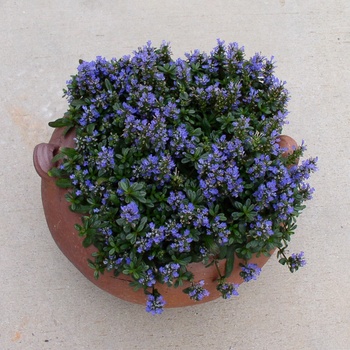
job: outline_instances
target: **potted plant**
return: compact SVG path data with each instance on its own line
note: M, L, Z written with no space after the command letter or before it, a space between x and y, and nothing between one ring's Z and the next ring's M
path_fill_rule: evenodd
M297 146L293 139L280 135L286 122L288 94L284 83L275 77L273 61L258 54L249 59L245 58L244 50L235 43L226 45L219 40L210 55L196 50L176 60L172 58L169 44L164 43L157 49L149 43L129 56L110 60L98 57L92 62L80 61L77 74L72 76L64 93L70 105L64 117L48 124L56 129L49 144L40 144L35 148L34 161L37 171L42 177L42 192L46 217L51 231L58 245L71 261L89 278L104 289L124 299L146 303L146 310L154 314L161 313L164 306L188 305L222 296L226 298L236 294L239 283L256 278L262 266L276 248L279 261L293 272L305 264L303 253L287 255L287 247L296 227L296 219L305 207L303 203L311 198L313 190L306 181L316 168L316 157L297 162L304 154L305 145ZM185 303L178 295L187 294ZM134 295L143 296L134 300Z

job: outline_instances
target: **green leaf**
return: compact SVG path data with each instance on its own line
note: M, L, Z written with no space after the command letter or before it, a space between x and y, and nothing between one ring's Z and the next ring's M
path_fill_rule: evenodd
M113 87L110 81L106 78L105 81L105 85L108 91L113 91Z
M192 137L193 136L197 136L198 137L202 135L202 131L201 128L197 128L191 132Z
M252 249L256 248L259 244L259 242L254 240L251 240L253 241L248 242L246 246L248 248L252 248Z
M119 226L123 226L124 224L124 219L122 218L117 219L116 221Z
M112 193L109 198L113 204L118 205L119 205L120 201L118 197L115 193Z
M61 170L58 170L60 169L53 167L55 168L51 168L48 172L48 175L51 177L60 177L61 175Z
M123 181L119 181L118 185L123 191L127 191L129 187L129 181L125 181L121 180Z
M243 208L243 204L237 201L234 203L234 205L237 209L242 210Z
M131 243L134 243L136 240L136 235L133 233L129 233L126 237L127 240L131 241Z
M98 178L96 182L98 186L99 185L100 185L104 182L108 181L108 178L106 178L100 177L102 178Z
M196 198L196 194L195 192L191 190L187 190L186 193L191 203L194 203Z
M137 231L139 231L139 232L143 230L147 221L147 217L142 217L141 221L138 227L137 226Z
M150 207L154 207L154 203L149 199L147 199L145 203L146 206L152 208Z
M178 259L177 262L182 266L186 266L191 262L192 258L190 257L183 257L185 258Z
M56 185L61 188L68 188L72 187L72 184L70 179L59 179L56 181Z
M224 259L225 257L226 259L227 253L227 246L220 246L220 252L218 258L220 260Z
M60 118L55 121L47 123L51 127L57 128L62 127L69 126L73 125L71 119L67 118L63 117L65 118Z
M82 245L84 245L82 246L86 248L90 246L91 246L93 242L92 241L92 237L88 236L83 240Z
M191 288L189 287L184 289L183 288L183 293L188 294L189 294L189 293L191 290Z
M131 187L134 191L139 191L145 186L141 183L136 182L132 184ZM145 193L144 191L143 193Z
M189 98L189 96L187 92L181 92L180 95L180 99L183 100L188 100Z
M228 278L231 274L233 270L234 264L234 260L235 256L234 251L234 246L232 245L227 247L226 261L225 274L225 278Z
M63 154L71 158L72 158L77 155L78 155L77 149L76 151L74 148L63 147L65 148L61 148L60 151Z
M179 286L183 286L183 282L182 279L177 279L174 284L174 288L178 288Z
M281 258L280 260L279 258L279 263L283 265L285 265L287 263L287 259L283 258Z
M87 130L88 134L92 134L95 128L96 123L95 125L95 123L92 123L87 126Z
M133 197L139 201L139 202L144 203L146 202L146 200L142 194L138 193L134 194L133 193Z
M51 162L54 163L55 163L59 160L64 158L66 156L62 153L60 153L56 154L52 159Z
M71 104L74 107L80 108L82 106L86 105L86 102L82 100L78 99L76 99L72 101Z
M83 205L77 204L75 208L74 212L79 213L88 213L91 207L88 205Z

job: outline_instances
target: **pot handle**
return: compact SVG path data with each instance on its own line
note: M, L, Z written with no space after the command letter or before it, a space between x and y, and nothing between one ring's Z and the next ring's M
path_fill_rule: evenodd
M48 171L55 165L52 162L53 157L56 155L59 149L59 146L55 144L45 143L41 143L36 146L34 150L33 156L33 160L34 166L38 174L41 178L45 178L47 179L51 177L48 175Z
M286 151L282 154L285 156L287 156L291 154L298 148L298 144L297 143L292 137L285 135L280 135L279 137L280 141L278 143L281 149L282 148Z

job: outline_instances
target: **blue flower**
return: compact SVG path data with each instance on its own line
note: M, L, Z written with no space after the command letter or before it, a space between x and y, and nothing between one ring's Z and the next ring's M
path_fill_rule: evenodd
M180 265L176 263L170 263L159 268L159 272L161 275L162 280L167 283L170 282L172 282L173 279L179 277L179 273Z
M194 240L193 239L190 235L190 230L186 229L185 230L181 229L182 225L180 224L179 224L174 227L172 223L169 226L172 238L172 242L170 245L171 249L176 252L182 253L191 251L191 247L190 243Z
M311 173L316 171L318 169L317 168L316 164L318 159L317 158L311 158L303 161L301 165L297 167L298 166L293 167L291 176L294 181L298 182L303 180L308 179Z
M131 202L125 206L121 206L121 210L122 212L120 216L128 222L131 223L135 221L139 220L140 216L139 209L136 203L135 202Z
M212 152L199 159L197 166L198 175L200 186L203 191L203 195L207 198L209 202L213 202L221 195L229 195L234 198L239 196L244 189L243 185L243 181L240 177L240 172L234 159L236 152L235 153L236 148L232 142L226 142L224 134L218 142L211 145Z
M272 180L265 183L260 184L257 190L253 194L254 197L260 210L264 208L268 208L269 207L271 202L273 202L277 197L277 184L275 180Z
M210 227L209 216L208 218L209 210L208 208L197 208L195 212L195 214L193 222L193 226L197 228L205 227L208 228Z
M273 235L274 233L272 226L273 224L271 220L268 220L261 217L261 215L257 215L257 216L254 222L250 224L251 231L250 229L249 233L254 237L258 236L259 237L263 237L268 238L268 237Z
M161 295L156 295L150 294L147 296L146 311L152 314L153 315L160 314L164 311L163 308L166 303Z
M227 227L227 226L226 222L222 221L220 217L216 216L209 227L206 232L208 236L210 235L214 237L219 245L223 245L227 243L229 239L231 232Z
M236 296L240 295L239 294L237 290L239 286L240 285L226 282L222 282L217 285L217 289L220 293L221 291L222 296L224 299L228 299L231 298L232 295Z
M149 225L149 230L144 237L140 237L136 242L135 244L137 248L137 252L140 253L144 253L142 252L149 251L153 246L153 248L162 244L166 237L166 229L164 226L160 226L158 229L152 221Z
M101 150L98 154L98 157L96 161L97 167L97 169L100 169L109 167L113 167L115 163L114 158L114 152L113 148L103 146L102 145Z
M151 287L155 285L156 283L156 279L154 274L152 270L153 269L148 269L138 281L139 283L144 285L148 287Z
M171 191L167 200L168 203L168 205L169 203L173 210L177 210L183 202L186 197L182 191L175 192Z
M260 275L261 269L255 264L249 263L249 264L242 266L241 269L242 270L240 273L241 277L243 278L245 282L248 282L252 280L256 280L258 275Z
M151 149L157 152L165 149L169 138L168 136L168 132L166 128L166 121L164 117L157 116L155 115L151 121L146 120L148 119L137 118L133 115L128 115L125 121L125 127L123 133L123 137L130 141L139 148L144 149Z
M297 254L294 253L289 257L288 262L289 267L291 272L297 271L300 267L302 267L306 265L306 261L304 257L304 252L301 252Z
M196 146L194 142L195 138L194 137L190 137L185 124L180 124L175 130L169 129L168 132L170 140L170 146L176 157L180 157L187 152L191 153L195 150Z
M150 240L156 245L158 245L162 243L165 238L165 234L166 228L163 226L161 226L157 228L153 222L152 221L149 225L150 231L149 230L146 234L146 237Z
M200 247L199 251L202 257L204 258L208 256L209 252L210 252L208 248L204 247Z
M247 171L248 174L251 174L251 180L253 181L262 177L264 177L267 170L271 161L270 162L270 157L267 155L261 155L258 157L254 158L254 163Z
M137 240L135 244L137 248L137 252L141 254L142 253L146 251L149 251L152 247L152 240L148 239L144 237L141 237L141 238Z
M188 288L188 292L190 299L198 301L202 300L205 297L209 296L209 291L204 288L204 280L202 280L197 283L193 283L191 287Z
M99 232L104 236L105 236L106 239L112 235L113 233L112 229L110 227L106 227L104 228L99 228L98 231Z
M170 155L161 153L159 156L151 154L141 160L140 165L133 165L133 174L137 179L152 180L158 183L158 185L162 186L170 181L173 170L175 168L175 164Z

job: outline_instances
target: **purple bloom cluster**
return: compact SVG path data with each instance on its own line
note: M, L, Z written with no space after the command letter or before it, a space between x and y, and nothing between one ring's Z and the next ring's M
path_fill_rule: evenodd
M181 191L175 192L171 191L167 199L167 203L170 205L173 210L177 210L183 203L186 197L184 193Z
M294 253L289 257L288 262L289 267L291 272L297 271L300 267L302 267L306 265L306 261L304 257L304 252L301 252L297 254Z
M132 141L132 144L139 148L144 149L152 149L157 152L164 149L168 140L168 132L166 128L165 118L160 116L154 117L150 122L146 119L138 119L133 115L129 115L125 120L125 128L122 136Z
M114 164L115 164L114 155L114 149L109 147L102 146L101 150L98 154L97 160L96 161L97 169L106 168L113 168Z
M163 266L162 265L159 269L159 272L161 275L164 282L168 283L173 281L173 279L179 277L179 273L178 270L180 269L180 265L177 263L170 263Z
M167 225L167 229L170 234L170 239L172 243L170 243L170 245L171 251L179 253L190 252L191 250L191 243L193 239L190 235L190 230L188 229L184 229L182 225L182 224L170 221Z
M249 234L253 237L259 237L268 238L268 237L273 235L274 233L272 226L273 224L271 220L264 219L259 215L258 215L256 220L251 224L250 225L251 231L250 229Z
M113 234L113 232L111 228L109 227L105 227L103 228L99 228L98 231L105 239L106 244L108 244L108 240Z
M257 265L252 263L248 263L247 265L241 267L242 272L241 270L240 274L242 278L243 278L245 282L248 282L252 280L256 280L258 278L256 277L260 275L261 270Z
M209 210L206 208L196 208L194 204L193 203L189 203L187 204L181 203L177 209L179 218L181 224L185 226L188 225L192 225L197 229L199 229L203 227L209 228L210 226L209 219L208 214L209 216Z
M301 165L299 166L294 166L291 170L291 178L295 181L302 181L309 178L311 173L317 170L317 166L316 165L318 159L317 157L315 158L311 158L303 161Z
M239 294L237 290L239 286L239 285L231 283L226 282L222 282L218 284L217 289L222 295L223 299L227 299L231 298L232 295L236 296L240 295Z
M149 229L145 235L144 237L140 237L140 239L136 241L137 252L142 253L148 251L153 247L159 246L165 239L166 237L166 229L163 225L158 228L157 229L155 225L152 221L149 225Z
M129 264L131 260L129 259L131 258L119 257L118 257L114 254L109 254L108 256L104 258L103 263L105 267L106 267L108 271L112 271L113 269L117 269L124 265L125 264Z
M161 295L155 295L149 294L147 300L146 307L146 311L152 314L153 315L160 314L164 311L163 308L166 303Z
M170 148L176 158L180 158L185 152L194 153L196 147L194 141L195 143L195 139L194 137L190 137L185 124L180 124L175 130L169 129L168 132L170 139Z
M137 204L134 202L132 202L124 206L121 206L121 218L125 219L128 223L132 223L139 220L140 216L139 210Z
M153 287L156 283L156 278L152 269L148 269L145 273L138 281L140 284L145 285L148 287Z
M204 287L204 280L202 280L197 283L193 283L191 287L188 288L188 293L190 298L194 300L199 301L208 296L209 296L209 292Z
M211 224L210 229L207 230L205 234L213 236L216 238L219 245L224 245L228 242L231 232L232 231L228 230L226 222L222 221L222 220L218 215L213 221Z
M276 200L278 197L277 188L277 184L275 180L273 178L273 180L260 184L257 190L253 193L253 197L255 198L258 211L259 210L261 210L265 208L269 208L272 202Z
M238 197L243 190L243 181L240 175L239 169L235 161L237 154L239 142L225 142L225 138L221 138L220 143L212 145L212 152L200 159L197 166L198 170L200 186L203 191L204 196L211 202L214 202L220 196L225 195L234 198Z
M133 174L137 180L138 179L151 180L158 183L162 186L165 183L170 181L172 171L175 167L175 164L170 155L165 155L161 153L159 156L154 155L150 154L147 158L142 159L139 166L133 166Z
M271 161L269 155L265 155L263 154L253 159L254 160L254 164L247 170L247 173L251 175L250 179L253 181L260 178L264 177L269 166Z

